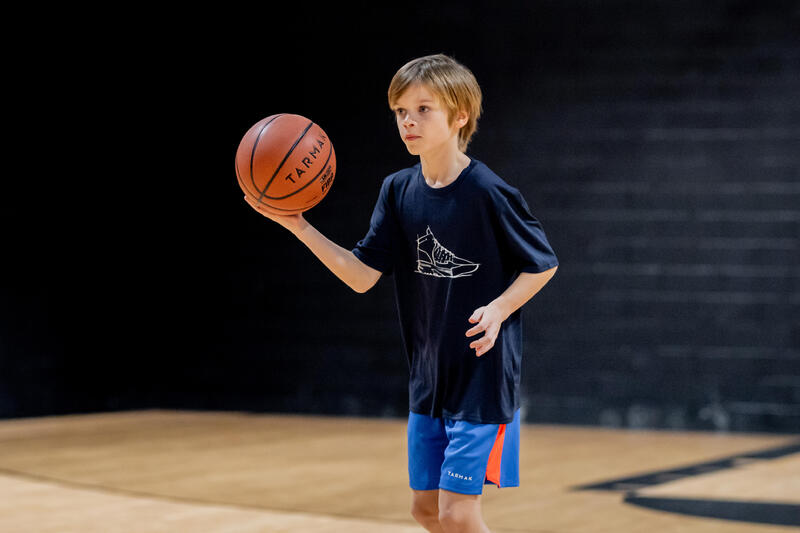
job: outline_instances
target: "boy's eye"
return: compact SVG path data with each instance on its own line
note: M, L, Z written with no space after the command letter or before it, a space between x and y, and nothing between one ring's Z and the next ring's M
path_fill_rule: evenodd
M419 112L424 112L428 111L429 108L426 106L420 106L419 110L421 111Z

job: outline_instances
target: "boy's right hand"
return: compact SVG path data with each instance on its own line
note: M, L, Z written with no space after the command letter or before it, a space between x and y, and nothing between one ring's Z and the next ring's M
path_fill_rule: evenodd
M288 215L277 215L267 211L255 200L245 196L244 199L252 208L267 218L276 222L297 236L308 224L300 213Z

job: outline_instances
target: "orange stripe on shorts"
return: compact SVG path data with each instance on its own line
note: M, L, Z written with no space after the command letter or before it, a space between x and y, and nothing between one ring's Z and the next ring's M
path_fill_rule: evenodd
M487 479L500 487L500 483L501 463L505 432L506 424L501 424L499 427L497 436L489 457L486 475L486 479Z

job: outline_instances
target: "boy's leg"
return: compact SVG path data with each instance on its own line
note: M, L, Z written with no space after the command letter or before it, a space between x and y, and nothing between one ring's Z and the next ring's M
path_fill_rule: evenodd
M491 482L499 486L518 486L519 428L519 410L511 424L473 424L469 422L437 419L410 412L408 429L409 447L409 468L410 482L414 497L411 515L430 532L476 532L483 533L489 531L482 518L480 496L485 482Z
M489 529L482 519L480 495L474 495L462 494L440 489L438 505L439 511L438 521L444 533L489 533Z
M438 522L439 511L438 506L441 466L444 459L444 451L448 444L444 424L442 420L411 412L409 416L408 431L408 461L410 485L413 492L413 499L411 513L415 520L429 531L435 533L443 532Z
M439 523L439 489L435 490L427 490L421 491L413 489L412 517L428 531L432 533L445 533Z
M448 438L448 446L445 451L439 484L439 521L444 531L489 532L482 518L480 498L484 484L490 482L498 486L518 486L519 430L519 410L510 424L477 424L455 420L445 420L445 427Z

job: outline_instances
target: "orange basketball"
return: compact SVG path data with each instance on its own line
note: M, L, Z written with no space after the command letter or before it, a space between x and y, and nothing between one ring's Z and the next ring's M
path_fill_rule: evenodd
M336 160L332 143L321 127L305 117L292 114L277 114L264 118L255 124L245 133L237 149L235 165L238 182L247 197L254 199L270 212L277 214L291 214L304 212L319 203L331 188L336 169Z

